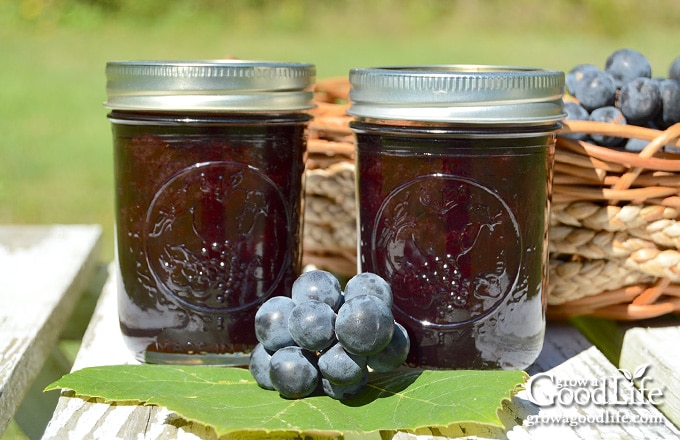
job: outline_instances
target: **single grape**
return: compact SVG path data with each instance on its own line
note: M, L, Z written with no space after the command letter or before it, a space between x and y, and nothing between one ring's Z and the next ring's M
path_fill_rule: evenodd
M321 375L336 385L349 385L361 380L367 371L367 361L365 356L357 355L348 352L343 348L341 344L337 343L320 355L318 361L318 365Z
M616 51L607 58L605 65L605 71L613 77L617 88L622 88L628 82L635 78L642 77L651 78L652 71L650 63L644 55L637 51L625 48Z
M621 110L628 123L638 125L643 125L654 119L661 108L661 94L655 82L649 78L640 77L627 82L621 89L616 106Z
M574 96L586 110L591 111L597 108L613 105L616 94L616 86L612 77L607 73L600 70L590 70L583 73L583 79L577 84Z
M368 382L368 373L365 373L361 379L353 384L345 385L334 384L334 383L324 377L321 378L321 382L324 393L331 398L338 400L345 400L357 396L365 387Z
M403 326L395 321L393 336L389 344L381 351L367 358L367 364L373 371L380 372L387 372L395 370L404 363L408 355L410 348L410 339L406 330Z
M673 80L680 81L680 56L673 60L669 69L669 73L668 78Z
M621 111L617 108L613 106L608 106L606 107L598 108L592 112L589 119L596 122L605 122L626 125L626 120ZM604 135L598 135L594 134L590 136L594 142L602 146L613 147L619 146L626 140L623 138Z
M680 81L671 79L667 79L657 83L660 91L661 105L662 108L655 121L659 128L665 129L678 122L680 122Z
M588 120L589 115L588 111L584 107L577 103L572 101L566 101L563 105L564 110L567 115L565 120ZM566 133L560 134L560 136L571 139L580 140L585 140L588 135L580 132L576 132L574 133Z
M576 88L578 84L583 78L585 71L600 70L598 67L592 64L580 64L571 69L567 74L565 80L565 85L567 90L570 95L574 96Z
M301 348L296 346L289 346L276 351L272 356L270 362L270 379L273 386L283 397L295 399L305 397L314 392L317 387L319 379L319 373L312 355Z
M661 87L661 83L666 80L666 78L656 77L652 78L650 78L652 82L660 88Z
M578 103L573 101L567 101L563 103L563 109L567 115L566 119L571 120L588 120L589 112L582 106Z
M345 284L344 295L345 302L353 297L367 294L375 296L383 300L391 309L393 302L393 297L390 285L381 277L376 274L368 272L364 272L358 274L353 277Z
M270 377L270 362L273 352L266 350L262 344L258 343L251 353L249 363L249 370L252 375L260 387L269 390L274 390Z
M667 145L665 146L664 147L664 151L668 153L679 154L680 154L680 147L677 147L673 145Z
M321 270L312 270L301 274L293 283L291 296L294 303L299 304L311 300L315 300L323 302L327 304L336 312L342 303L342 292L340 284L336 277L329 272Z
M390 307L377 297L370 295L362 295L347 299L338 312L336 320L336 336L338 340L346 350L352 353L367 356L379 352L390 342L394 329L394 319Z
M255 316L255 332L257 340L268 350L274 351L287 346L296 345L288 329L288 318L295 305L290 298L281 296L276 296L269 299L260 306Z
M650 141L636 138L630 138L625 142L624 150L629 152L638 153L644 149Z
M288 321L288 329L294 341L301 347L311 351L320 351L329 347L335 340L335 323L336 317L335 313L329 305L323 302L315 300L311 300L306 302L296 305L291 312Z

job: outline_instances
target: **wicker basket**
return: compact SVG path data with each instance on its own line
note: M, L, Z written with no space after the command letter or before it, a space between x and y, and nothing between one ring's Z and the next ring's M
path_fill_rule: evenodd
M313 110L314 116L309 130L304 221L303 264L310 264L347 276L355 274L357 269L356 250L357 245L356 222L354 157L355 151L353 134L349 127L350 116L346 114L349 85L346 78L338 78L318 82L316 86L317 109Z
M576 121L566 121L562 133L602 134L650 141L644 150L637 154L606 148L560 136L557 142L550 233L550 268L548 288L548 315L553 318L588 315L625 320L640 320L680 311L680 154L660 153L666 145L680 146L680 123L661 131L634 126ZM310 126L305 215L304 262L350 277L356 272L356 214L355 210L354 137L348 125L351 118L346 114L349 86L346 77L317 82L317 106Z

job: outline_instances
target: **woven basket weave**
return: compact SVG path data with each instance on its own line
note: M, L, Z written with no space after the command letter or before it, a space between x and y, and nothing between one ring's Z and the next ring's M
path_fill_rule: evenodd
M562 133L602 134L650 141L640 154L615 150L559 136L556 148L550 234L550 258L548 290L548 315L553 318L587 315L626 320L640 320L680 311L680 154L659 152L667 145L680 147L680 123L662 131L634 126L577 121L565 121ZM310 126L305 211L304 262L347 276L356 274L356 210L355 203L354 136L349 127L350 116L346 115L349 86L347 77L318 81L316 88L317 108Z

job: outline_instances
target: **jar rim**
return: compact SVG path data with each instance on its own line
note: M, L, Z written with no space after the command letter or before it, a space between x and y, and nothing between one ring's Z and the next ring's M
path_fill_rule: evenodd
M444 64L440 65L415 65L360 68L350 70L350 108L347 112L355 116L379 119L392 119L483 124L548 124L562 120L566 116L562 107L562 98L564 91L564 72L532 67L491 65Z
M314 64L285 62L223 59L219 60L153 61L144 60L130 61L110 61L106 64L107 90L107 100L103 105L109 109L125 110L187 111L295 111L313 108L313 87L316 73Z

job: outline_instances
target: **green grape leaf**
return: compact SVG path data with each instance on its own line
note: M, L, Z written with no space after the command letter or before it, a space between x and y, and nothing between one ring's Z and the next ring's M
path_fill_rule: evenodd
M247 369L191 366L147 365L149 364L93 367L75 371L48 386L46 390L67 389L84 398L100 398L108 402L137 402L141 404L164 406L187 420L213 427L219 436L239 432L333 432L337 433L408 430L427 428L445 428L455 424L478 427L482 431L503 429L497 413L503 400L507 399L523 385L527 375L522 371L471 371L467 370L433 371L401 370L397 372L373 374L364 391L353 399L337 401L325 396L314 396L296 400L284 399L275 392L259 388Z

